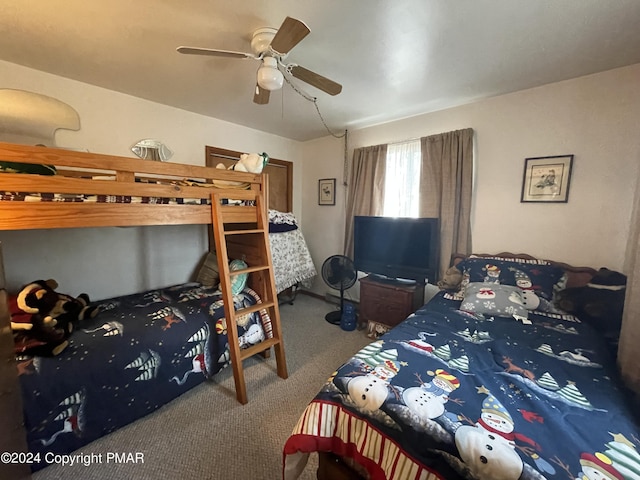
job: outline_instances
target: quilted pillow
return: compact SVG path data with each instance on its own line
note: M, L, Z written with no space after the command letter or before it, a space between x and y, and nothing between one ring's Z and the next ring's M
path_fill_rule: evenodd
M524 289L533 290L538 296L547 300L552 300L556 284L563 279L564 271L559 267L555 266L544 260L509 259L501 257L476 257L472 256L455 265L463 273L463 280L469 282L486 282L514 286Z
M209 252L206 256L203 264L200 268L197 276L196 281L207 287L217 287L219 283L219 274L218 267L217 258L214 252Z
M283 212L269 208L268 213L268 219L270 223L277 224L281 224L298 225L295 216L290 212Z
M483 282L475 282L467 285L465 292L464 298L459 309L469 312L506 317L513 317L526 323L530 323L528 320L528 311L524 304L521 291L518 287L506 285L495 284L491 284Z
M240 274L231 276L231 291L234 296L240 294L244 289L247 283L248 277L248 273L244 273ZM245 269L249 266L243 260L235 259L230 262L229 267L231 271L235 271Z
M297 221L293 213L289 213L281 212L277 210L270 209L268 210L269 224L269 233L279 233L286 232L298 229Z

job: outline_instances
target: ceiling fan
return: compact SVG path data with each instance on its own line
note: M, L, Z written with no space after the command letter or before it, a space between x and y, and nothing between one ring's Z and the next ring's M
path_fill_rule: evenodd
M179 53L244 59L249 58L259 60L263 63L258 70L256 88L253 101L258 104L268 104L270 92L282 88L284 77L282 71L331 95L338 95L342 89L341 85L325 77L294 63L283 63L290 50L310 33L310 29L301 21L288 16L283 22L279 29L268 27L260 28L253 33L251 44L252 53L195 47L180 46L176 49Z

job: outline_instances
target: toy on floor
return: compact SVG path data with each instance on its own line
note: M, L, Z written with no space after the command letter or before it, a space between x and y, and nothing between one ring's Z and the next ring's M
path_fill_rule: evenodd
M50 279L46 281L38 280L30 283L21 288L17 295L9 295L9 305L11 316L11 327L14 334L15 352L43 356L59 355L69 344L68 339L79 321L94 317L98 312L98 308L90 305L90 300L87 294L82 294L76 298L54 291L59 286L55 280Z

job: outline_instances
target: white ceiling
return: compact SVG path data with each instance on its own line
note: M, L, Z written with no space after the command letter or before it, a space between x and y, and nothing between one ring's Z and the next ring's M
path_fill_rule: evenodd
M254 60L184 55L178 54L175 47L182 45L250 52L251 32L262 26L278 27L287 15L304 21L312 32L290 52L286 62L294 62L342 84L342 94L332 97L293 78L294 85L317 99L316 106L330 129L335 133L458 105L489 97L640 62L640 0L625 0L195 0L3 0L0 9L0 59L297 140L306 140L328 135L314 103L304 99L286 84L282 91L272 92L269 106L256 105L252 101L258 62Z

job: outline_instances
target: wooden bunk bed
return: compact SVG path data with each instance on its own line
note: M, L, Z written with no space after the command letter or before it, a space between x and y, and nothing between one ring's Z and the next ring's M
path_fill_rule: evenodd
M242 361L256 354L267 356L274 347L278 377L288 378L270 250L268 245L267 208L268 176L212 168L50 148L0 143L0 158L6 173L0 173L0 230L21 230L87 227L197 224L212 224L218 260L227 339L238 401L244 404L247 400ZM3 360L0 370L0 409L13 415L3 415L2 434L1 451L27 452L22 415L21 397L9 320L4 275L0 275L0 353ZM240 350L237 329L228 327L236 324L236 319L263 312L271 319L263 340ZM247 286L257 294L258 299L251 305L234 305L233 278L248 276ZM26 472L23 465L0 465L0 478L18 478ZM229 259L241 259L247 263L247 268L229 269ZM34 168L48 170L55 175L33 174ZM17 173L7 172L7 165Z

